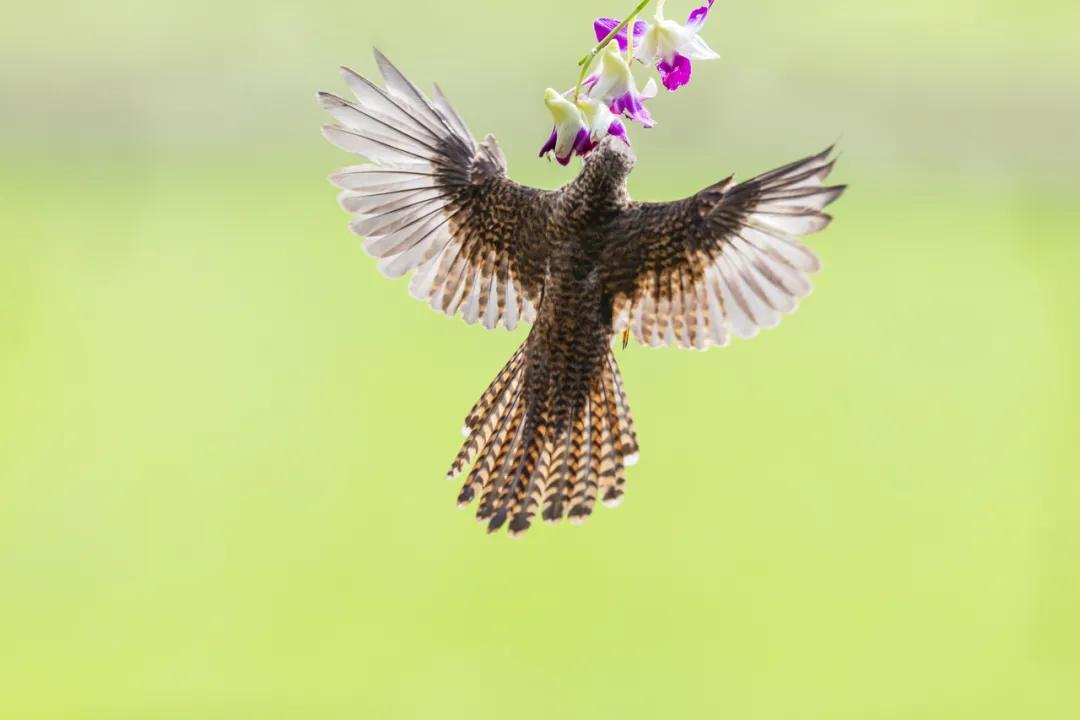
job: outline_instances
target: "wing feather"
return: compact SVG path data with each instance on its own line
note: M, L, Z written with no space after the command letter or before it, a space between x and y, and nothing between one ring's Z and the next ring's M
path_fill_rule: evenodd
M442 313L460 314L469 323L481 322L488 330L500 325L512 330L519 321L532 322L543 287L553 234L546 230L555 194L518 185L507 178L505 159L491 136L478 145L461 118L438 88L430 100L377 50L374 55L386 87L381 87L346 67L341 70L356 102L325 92L318 93L318 102L337 122L323 126L323 135L335 145L372 163L346 167L330 175L330 182L341 190L338 204L351 215L350 230L365 237L364 249L378 260L377 269L392 278L412 273L409 292Z
M830 150L789 164L734 186L729 178L699 192L696 196L671 203L635 203L618 221L606 267L606 286L614 300L614 330L629 329L640 343L653 346L666 345L700 349L727 344L731 335L748 338L779 323L782 315L794 311L812 287L808 276L820 270L820 261L798 238L823 230L832 218L821 211L841 195L845 187L822 185L834 166Z

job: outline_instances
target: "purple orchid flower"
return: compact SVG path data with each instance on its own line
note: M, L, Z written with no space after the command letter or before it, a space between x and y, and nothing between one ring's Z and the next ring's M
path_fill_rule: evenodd
M539 152L541 157L553 152L557 161L565 166L575 154L583 157L593 150L605 136L612 135L629 145L629 141L624 124L614 116L605 104L585 96L579 97L576 103L569 100L563 95L550 88L546 91L545 102L555 121L555 126L550 136Z
M645 127L651 127L655 124L650 114L644 105L644 101L656 96L656 84L651 78L643 90L639 91L628 64L615 44L609 44L602 59L600 72L586 79L583 85L588 88L590 97L607 104L611 111L617 115L624 115L640 123Z
M567 165L574 154L583 155L592 149L589 145L589 129L587 121L580 108L550 87L546 92L545 102L555 121L555 125L549 138L538 153L542 157L553 151L556 159L561 165Z
M620 119L616 117L604 102L588 97L579 97L577 104L588 124L590 146L586 152L590 151L598 145L606 136L611 135L630 145L625 126Z
M708 46L698 33L705 22L715 0L707 0L707 4L696 8L689 14L686 25L681 25L674 21L666 19L663 14L664 0L659 0L653 23L635 22L633 30L635 58L648 65L656 65L664 85L671 92L689 83L692 71L692 60L716 59L720 56ZM620 22L609 18L600 18L594 24L594 30L601 41ZM621 49L625 51L627 47L627 35L625 27L616 37Z

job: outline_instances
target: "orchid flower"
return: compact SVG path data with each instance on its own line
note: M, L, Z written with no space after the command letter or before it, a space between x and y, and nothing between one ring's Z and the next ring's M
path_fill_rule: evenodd
M612 42L608 47L602 58L600 72L585 80L583 86L589 87L589 96L598 101L607 104L613 113L626 116L631 119L639 122L645 127L653 127L654 121L642 102L655 96L657 91L655 81L650 78L643 90L639 91L629 66L616 44Z
M690 13L685 26L666 19L663 13L665 0L658 0L653 22L636 19L653 0L639 0L625 20L601 17L593 23L598 44L577 62L580 69L576 86L563 95L550 88L546 91L545 102L554 120L554 128L540 151L541 158L552 153L560 164L567 165L575 154L583 157L593 150L606 136L613 136L630 145L621 116L637 121L647 128L655 123L643 103L657 95L657 85L651 78L640 91L631 70L631 63L635 59L649 66L656 66L667 89L673 91L690 81L692 59L714 59L719 57L698 34L714 2L710 0ZM601 68L592 75L587 75L599 55Z
M554 151L556 160L562 165L567 165L574 153L583 157L591 151L608 135L613 135L629 145L625 125L611 111L606 104L586 96L580 96L575 103L551 88L546 91L545 102L555 121L555 126L548 140L540 150L540 157Z
M587 152L593 149L605 137L610 135L618 138L629 146L630 142L627 136L625 126L613 113L606 104L591 97L582 96L578 99L577 104L587 121L589 146Z
M719 55L708 46L698 33L706 20L714 0L707 0L707 4L694 9L690 14L685 26L664 17L664 0L659 0L653 23L635 22L633 30L635 58L648 65L656 65L664 85L670 91L674 91L689 82L692 69L691 60L717 59ZM600 41L617 26L619 21L608 18L600 18L594 24L594 30ZM627 48L628 38L624 28L616 38L623 51Z
M553 151L558 162L562 165L567 165L574 153L583 155L590 150L590 133L586 118L578 106L552 88L548 88L545 95L545 103L552 115L555 122L555 126L548 140L541 149L539 154L542 157Z

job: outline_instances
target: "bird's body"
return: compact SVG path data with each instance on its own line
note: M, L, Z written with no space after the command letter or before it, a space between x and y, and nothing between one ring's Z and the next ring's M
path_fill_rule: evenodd
M460 506L478 499L478 517L493 531L507 524L512 534L526 531L538 513L548 521L585 519L598 500L616 506L624 495L625 467L637 461L638 445L626 396L611 345L612 335L626 330L643 344L705 349L773 325L811 290L807 276L818 269L817 259L796 237L822 229L830 219L820 211L844 189L821 185L832 166L827 151L738 184L726 179L682 201L641 204L630 199L625 182L636 160L627 147L611 137L585 158L581 174L558 192L521 187L505 176L505 161L492 136L478 145L439 91L430 102L383 57L376 55L388 88L384 90L348 70L345 77L357 96L357 105L323 92L319 100L342 124L323 128L330 141L377 163L346 168L331 178L342 189L341 204L356 217L350 227L367 238L365 246L390 277L413 271L410 292L436 309L491 328L532 322L530 334L465 418L466 441L451 467L450 476L469 470L458 498Z
M637 447L629 412L621 399L621 381L611 349L613 299L604 279L610 274L603 260L611 255L614 226L630 203L625 181L633 160L623 146L612 146L588 161L590 167L560 193L539 193L533 201L544 208L531 232L548 237L550 245L535 321L521 352L521 364L509 377L521 383L514 403L491 414L491 419L502 424L506 438L512 443L511 424L519 413L521 458L498 457L498 425L493 433L495 443L482 432L464 447L451 474L472 462L476 464L458 500L465 504L487 486L490 494L481 500L480 517L496 528L509 518L511 533L525 530L539 509L547 520L556 520L567 514L573 519L588 516L599 494L607 504L617 504L622 495L623 465L626 457L636 458ZM610 427L597 433L595 454L590 429L600 407ZM472 453L481 454L486 439L496 462L490 471ZM499 492L510 494L505 511L499 511ZM590 482L589 461L595 456L595 480Z

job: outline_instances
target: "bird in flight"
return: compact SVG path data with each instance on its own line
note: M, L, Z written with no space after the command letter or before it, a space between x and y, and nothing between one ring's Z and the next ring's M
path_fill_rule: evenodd
M505 158L492 135L478 144L437 86L430 100L378 51L374 54L385 84L383 88L345 67L342 74L356 101L322 91L317 98L337 122L322 127L328 141L371 162L341 169L329 178L340 190L339 201L382 273L395 279L411 272L410 293L436 310L491 329L531 324L527 337L466 416L463 432L467 437L448 474L466 474L457 502L461 508L477 500L477 517L492 533L507 525L510 534L524 534L539 513L544 521L584 521L599 499L606 506L618 506L625 492L625 468L638 462L639 448L629 405L612 346L613 337L629 332L641 345L707 349L773 326L812 290L808 276L819 269L819 260L797 238L822 230L832 219L821 211L845 189L823 184L834 165L828 150L738 183L728 177L687 198L670 202L640 202L630 199L626 182L636 159L626 144L611 136L585 157L579 175L559 190L534 189L509 180Z

